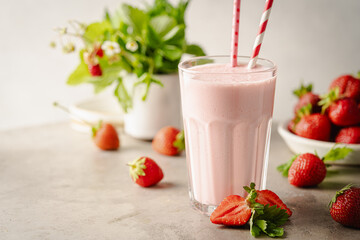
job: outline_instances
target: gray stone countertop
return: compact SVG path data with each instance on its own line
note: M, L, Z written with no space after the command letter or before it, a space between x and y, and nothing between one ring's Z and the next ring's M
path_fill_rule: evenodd
M64 240L68 239L83 240L136 239L253 239L247 226L236 228L228 228L212 224L207 217L192 209L189 203L187 188L187 176L185 156L175 157L163 156L154 152L150 143L133 139L121 134L121 150L112 152L104 152L95 147L89 135L73 131L67 123L60 123L0 132L0 239L13 240L37 239L42 240ZM352 167L331 167L339 173L328 176L317 188L302 189L291 186L276 170L276 166L288 160L292 155L273 127L271 143L267 187L278 194L293 212L291 220L284 225L286 233L285 237L289 239L360 239L360 230L346 228L332 220L327 207L328 203L337 190L350 182L360 183L360 168ZM133 183L129 175L126 163L140 156L148 156L154 159L163 169L165 176L160 184L151 188L142 188Z

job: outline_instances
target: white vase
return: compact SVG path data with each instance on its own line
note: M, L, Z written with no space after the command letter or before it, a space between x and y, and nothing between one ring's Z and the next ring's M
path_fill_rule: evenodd
M155 75L154 78L160 80L164 86L162 87L157 84L151 84L147 98L144 102L142 98L145 88L145 84L141 84L134 89L133 94L133 106L124 116L124 129L127 134L133 137L145 140L151 140L162 127L167 126L173 126L177 128L182 129L181 105L180 100L180 91L178 74L166 74L162 75ZM126 85L134 81L130 75L129 78L124 80Z

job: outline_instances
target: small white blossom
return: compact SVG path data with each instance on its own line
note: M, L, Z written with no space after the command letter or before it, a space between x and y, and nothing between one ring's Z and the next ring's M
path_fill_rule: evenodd
M104 54L110 57L121 52L121 50L119 44L116 42L110 41L106 41L102 44L101 49L106 53Z
M138 45L136 41L132 40L126 43L126 49L127 49L132 52L134 52L138 49Z

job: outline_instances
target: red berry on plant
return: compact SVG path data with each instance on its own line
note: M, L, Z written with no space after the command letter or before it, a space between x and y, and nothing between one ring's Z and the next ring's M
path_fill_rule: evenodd
M100 65L98 64L94 65L89 65L88 67L89 71L92 76L100 76L102 75L102 71Z

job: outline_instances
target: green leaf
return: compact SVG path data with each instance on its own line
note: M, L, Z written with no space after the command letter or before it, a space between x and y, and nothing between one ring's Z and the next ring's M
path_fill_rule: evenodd
M184 43L185 39L185 26L183 25L178 25L174 27L162 38L162 39L165 43L175 45L181 45Z
M187 45L186 48L185 52L192 55L199 56L205 56L205 53L201 47L197 45L191 44L193 45Z
M161 47L161 40L160 38L155 31L151 26L148 26L147 29L146 40L146 44L151 47L156 49Z
M261 230L265 232L267 227L267 224L265 220L256 220L255 223L255 225L259 227Z
M133 32L136 34L141 35L145 25L147 24L148 18L148 17L145 12L137 8L131 6L127 4L122 4L119 10L119 14L121 18L125 23L133 28Z
M128 111L132 106L132 100L128 93L128 92L124 85L123 80L123 79L119 77L118 79L118 83L115 89L114 94L117 98L125 113L129 112Z
M358 71L357 75L357 79L358 77L360 80L360 71Z
M111 31L112 29L112 27L109 21L103 20L105 21L100 22L96 22L89 25L87 27L84 33L84 38L90 41L90 42L101 41L104 37L104 36L105 31Z
M173 29L176 25L177 24L175 19L174 18L167 15L161 15L155 17L150 20L150 25L154 30L159 37L161 38L163 37Z
M278 237L283 236L284 233L283 228L278 227L282 225L288 220L288 215L285 209L278 208L276 205L271 206L268 204L262 207L264 208L259 210L255 209L252 210L252 215L249 222L250 226L251 234L254 236L258 236L263 233L271 237Z
M177 60L179 60L181 57L183 52L182 49L179 48L175 46L171 45L167 45L163 47L162 50L164 57L172 61Z
M299 155L298 153L297 155L295 155L286 163L279 165L277 168L278 171L281 172L284 177L288 177L288 173L290 168L292 164Z
M318 104L320 106L322 106L322 114L324 114L327 108L334 102L339 98L340 94L340 89L339 87L335 87L335 88L331 90L326 94L320 96L320 100L321 99Z
M306 94L307 93L312 91L312 86L313 88L312 84L307 85L307 86L302 84L302 82L300 88L294 90L293 93L295 95L299 98Z
M176 136L176 139L173 144L173 146L177 148L179 152L185 149L185 143L184 130L180 131Z
M67 83L67 84L72 85L77 85L86 82L91 76L89 72L87 64L86 64L83 62L81 62L78 66L71 74L68 78Z
M346 147L342 147L344 148L333 148L323 157L323 161L334 161L344 159L347 155L353 151L353 149Z
M92 138L94 138L95 137L97 132L100 128L102 124L102 120L100 120L97 125L92 127L91 129L92 133Z

